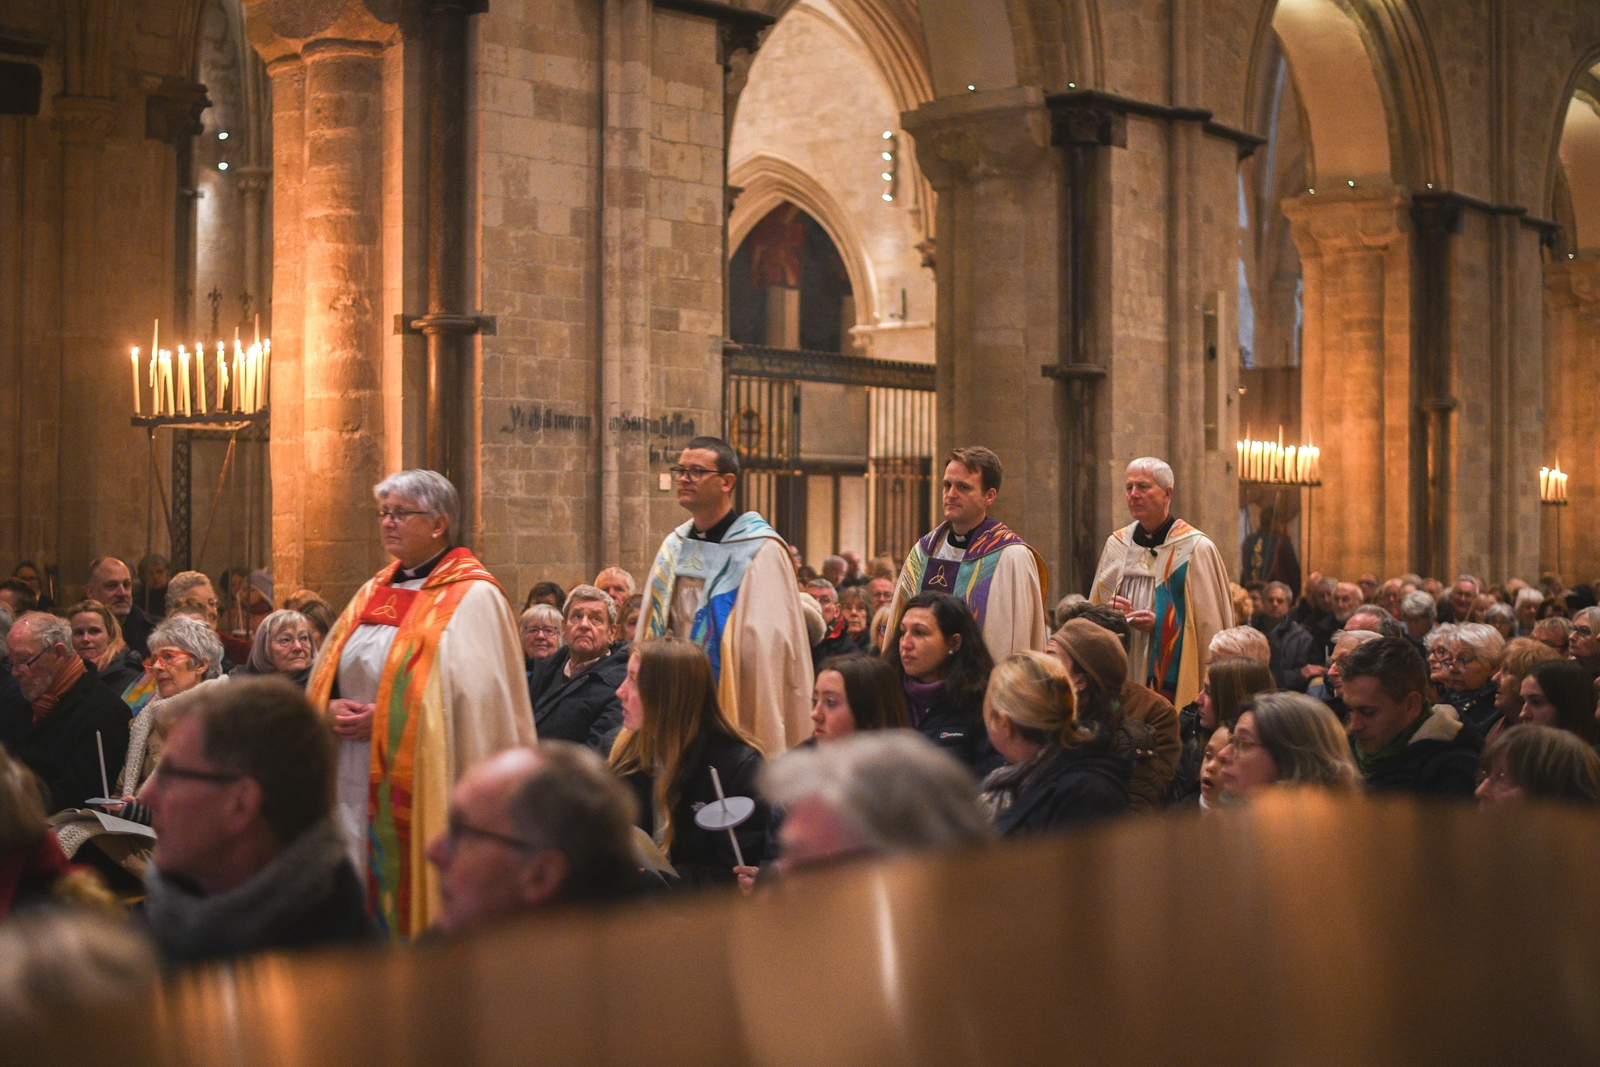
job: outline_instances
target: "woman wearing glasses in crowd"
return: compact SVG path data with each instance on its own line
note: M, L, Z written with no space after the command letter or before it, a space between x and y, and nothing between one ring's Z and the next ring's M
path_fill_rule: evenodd
M121 799L121 804L104 805L108 811L123 818L149 825L150 811L133 799L156 766L165 737L164 708L172 699L218 679L224 650L214 629L188 616L174 616L161 622L149 637L150 656L144 664L156 687L156 694L144 705L130 725L128 748L122 771L115 782L113 796Z
M315 636L310 621L297 611L283 609L269 614L256 630L247 662L229 671L230 675L260 675L279 674L303 689L306 685L315 652Z
M560 610L540 601L530 606L522 613L519 624L526 671L530 676L537 663L548 658L562 647L561 633L562 619Z
M306 691L314 706L326 713L340 742L337 809L355 864L377 906L376 918L387 935L402 940L421 933L437 918L436 870L426 864L398 862L397 855L424 856L429 842L446 828L449 791L463 771L505 747L532 744L535 734L517 617L502 586L459 540L461 523L458 491L442 474L406 469L375 486L377 532L392 561L360 588L341 614L319 652Z
M1488 733L1499 714L1495 706L1499 685L1495 679L1506 643L1500 632L1487 624L1469 622L1457 625L1447 645L1447 654L1440 662L1448 673L1445 685L1438 690L1439 702L1453 706L1462 721L1483 736Z
M1234 800L1247 800L1269 785L1292 783L1320 786L1344 792L1355 792L1362 781L1342 725L1327 705L1305 695L1292 692L1261 693L1247 701L1232 730L1229 743L1220 752L1220 774L1223 791Z

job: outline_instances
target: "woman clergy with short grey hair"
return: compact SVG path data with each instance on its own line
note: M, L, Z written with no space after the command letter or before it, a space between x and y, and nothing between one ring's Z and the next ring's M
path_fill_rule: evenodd
M374 488L379 535L392 561L358 591L322 644L308 687L309 698L326 712L340 741L338 812L382 928L397 940L415 936L434 922L437 908L436 871L424 859L427 843L447 830L449 791L463 771L500 749L533 743L535 735L517 621L505 591L468 549L458 546L460 510L456 488L437 472L407 469L386 479Z

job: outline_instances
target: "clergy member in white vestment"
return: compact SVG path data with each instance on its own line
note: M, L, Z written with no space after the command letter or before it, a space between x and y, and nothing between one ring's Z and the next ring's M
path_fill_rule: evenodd
M1225 565L1215 545L1201 532L1169 514L1175 479L1168 463L1148 456L1133 461L1126 470L1125 495L1133 523L1111 534L1104 547L1090 600L1122 611L1131 626L1128 678L1157 691L1179 708L1195 701L1205 678L1212 635L1234 624Z
M813 672L809 636L801 607L795 570L785 542L757 512L735 513L731 498L739 471L736 452L719 438L702 437L691 440L672 469L679 501L692 517L665 537L651 570L635 639L671 635L695 642L706 652L717 680L719 701L726 716L756 740L770 759L812 736L810 713Z
M324 642L308 685L308 696L328 714L340 743L337 809L357 866L366 881L369 908L392 938L414 937L432 923L439 909L437 875L426 859L426 845L448 829L448 791L467 769L498 750L536 741L518 627L506 592L466 547L450 547L459 527L459 501L452 483L433 471L405 470L375 487L382 544L394 560L358 591Z
M975 616L991 656L997 664L1017 650L1044 651L1049 637L1044 598L1049 571L1042 557L1008 527L987 515L998 495L1003 471L998 455L985 447L977 446L954 449L945 468L942 495L946 520L914 545L899 576L884 640L898 640L898 624L906 603L922 592L948 593L962 599Z

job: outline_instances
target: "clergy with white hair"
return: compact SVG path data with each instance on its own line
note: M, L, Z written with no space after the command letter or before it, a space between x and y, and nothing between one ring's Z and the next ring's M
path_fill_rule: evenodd
M1090 601L1122 611L1131 628L1128 677L1157 691L1180 708L1196 700L1206 675L1211 638L1234 623L1225 565L1214 543L1197 529L1170 514L1174 483L1172 468L1159 458L1143 457L1127 465L1124 493L1133 522L1108 536L1096 574Z
M389 937L406 940L432 925L440 913L438 873L426 860L427 843L448 831L450 790L466 770L501 749L532 744L536 739L518 627L507 592L467 548L459 546L460 510L456 487L435 471L406 469L375 486L377 524L384 549L393 559L358 591L324 641L306 690L314 705L325 712L340 743L336 807L357 869L365 878L369 910Z

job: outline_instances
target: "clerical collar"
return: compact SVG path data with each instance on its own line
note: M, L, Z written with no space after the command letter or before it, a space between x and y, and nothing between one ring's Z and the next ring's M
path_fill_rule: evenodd
M718 522L704 532L697 530L692 524L688 536L691 539L713 543L720 543L738 516L738 512L731 510Z
M402 568L396 572L393 582L408 582L427 578L436 567L448 550L444 549L426 562L413 569L409 570Z
M1136 545L1153 550L1163 544L1176 520L1176 516L1171 516L1152 533L1147 533L1142 525L1136 522L1133 533L1133 540Z
M973 535L978 528L977 524L965 534L958 534L952 524L947 531L946 540L951 546L964 550L969 546Z

